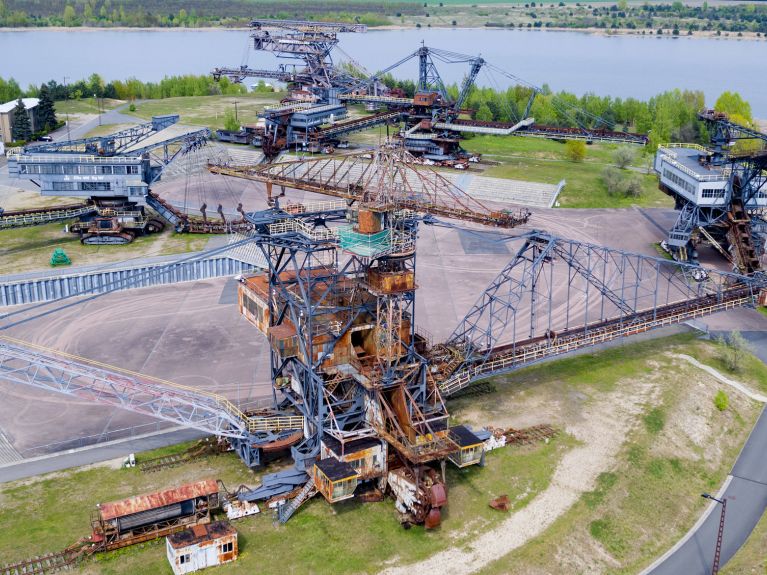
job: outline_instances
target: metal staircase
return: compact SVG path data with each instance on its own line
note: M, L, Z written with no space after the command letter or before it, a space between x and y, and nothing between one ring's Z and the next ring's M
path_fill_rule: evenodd
M313 478L309 478L307 482L296 497L295 497L289 502L278 508L278 521L283 524L287 522L290 518L298 509L301 505L315 495L317 491Z

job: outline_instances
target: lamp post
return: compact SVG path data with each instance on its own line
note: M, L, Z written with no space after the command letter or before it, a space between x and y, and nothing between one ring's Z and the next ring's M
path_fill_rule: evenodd
M721 549L725 519L726 507L727 499L719 499L707 493L703 493L701 496L721 504L721 512L716 545L714 559L712 567L712 575L717 575L719 570L720 557L721 553Z
M101 109L99 100L97 96L98 95L94 93L93 97L97 105L98 124L101 126Z

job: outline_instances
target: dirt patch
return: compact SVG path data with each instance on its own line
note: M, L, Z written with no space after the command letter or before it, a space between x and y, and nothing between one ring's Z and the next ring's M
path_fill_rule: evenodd
M626 382L618 385L616 391L605 394L583 406L582 417L565 424L565 431L583 443L564 455L553 476L550 486L537 496L525 507L512 515L497 527L485 533L461 549L454 548L437 554L419 563L387 569L382 573L390 575L418 572L438 572L444 574L462 575L474 572L509 553L543 532L574 504L584 492L593 489L598 475L610 469L629 432L636 424L645 404L656 394L657 383L651 380Z

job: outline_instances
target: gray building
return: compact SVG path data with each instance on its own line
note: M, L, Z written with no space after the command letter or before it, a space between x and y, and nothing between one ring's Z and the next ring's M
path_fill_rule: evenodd
M0 142L9 142L13 141L12 132L13 118L14 110L17 104L17 100L13 100L0 105ZM39 103L39 98L23 98L22 100L27 110L27 113L30 119L30 123L32 132L36 132L40 129L38 117Z

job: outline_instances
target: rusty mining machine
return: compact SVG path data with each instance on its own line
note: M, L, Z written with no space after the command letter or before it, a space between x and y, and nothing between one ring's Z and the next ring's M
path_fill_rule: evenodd
M80 218L68 228L72 233L79 233L83 244L123 244L131 242L135 236L162 231L168 221L180 231L188 231L193 224L188 217L159 198L150 188L161 176L165 168L176 159L204 146L209 134L209 129L183 130L169 134L166 130L178 122L179 115L154 116L151 121L109 135L73 140L30 144L9 153L8 170L11 177L29 180L39 186L42 195L61 196L86 199L84 204L0 213L0 229ZM153 208L161 218L154 217L147 211L147 207Z
M689 143L660 145L655 158L655 170L658 175L660 189L674 198L679 215L667 238L661 244L675 259L697 263L697 245L707 242L730 262L734 270L744 274L751 274L761 269L767 241L767 152L763 143L767 141L767 134L732 121L726 114L711 110L702 110L697 117L708 126L711 140L708 148ZM761 151L743 153L733 152L734 143L744 140L762 142Z
M364 32L365 26L322 22L253 20L250 34L254 50L272 52L278 57L301 62L291 68L281 65L278 70L251 69L246 65L216 68L211 72L215 79L225 76L238 83L249 77L274 79L288 84L289 96L279 105L266 108L260 116L265 123L251 135L251 142L262 147L267 158L274 158L281 150L298 148L311 150L332 149L343 136L382 124L403 125L399 135L407 150L429 162L464 168L470 156L459 145L465 133L619 142L644 145L647 141L646 135L612 131L602 119L557 100L553 103L562 117L571 125L567 127L539 125L529 116L533 102L542 89L507 72L482 58L441 49L423 46L391 65L372 75L350 57L350 71L336 66L331 56L332 49L340 50L337 33ZM481 72L487 74L491 85L497 85L499 77L529 88L529 98L525 109L519 114L508 104L509 122L487 122L461 118L467 111L462 108ZM381 79L410 60L418 60L418 79L415 94L410 98L399 90L387 87ZM468 70L455 98L450 96L438 70L437 62L449 65L469 65ZM364 103L372 115L346 120L347 104Z
M338 200L301 204L276 198L269 209L246 214L254 229L230 245L255 247L264 271L240 278L239 311L269 340L272 389L270 408L246 411L220 395L113 368L0 335L0 379L114 406L208 432L226 440L247 466L258 467L269 453L289 448L294 467L264 476L262 486L238 492L238 501L281 500L277 515L283 523L309 498L320 492L330 504L369 492L393 494L403 524L437 525L447 497L445 462L464 467L483 462L482 432L451 423L446 400L478 380L587 347L740 306L753 306L767 286L765 273L745 275L711 269L701 276L698 266L561 238L540 230L515 231L530 214L498 213L470 199L436 172L416 167L401 148L383 147L370 159L363 177L340 157L333 171L314 160L273 164L257 177L286 188L324 194L347 190ZM514 255L444 342L437 343L416 323L416 245L420 225L458 227L474 234L483 224L494 228L493 240L515 246ZM10 311L0 321L0 331L29 320L30 309Z

